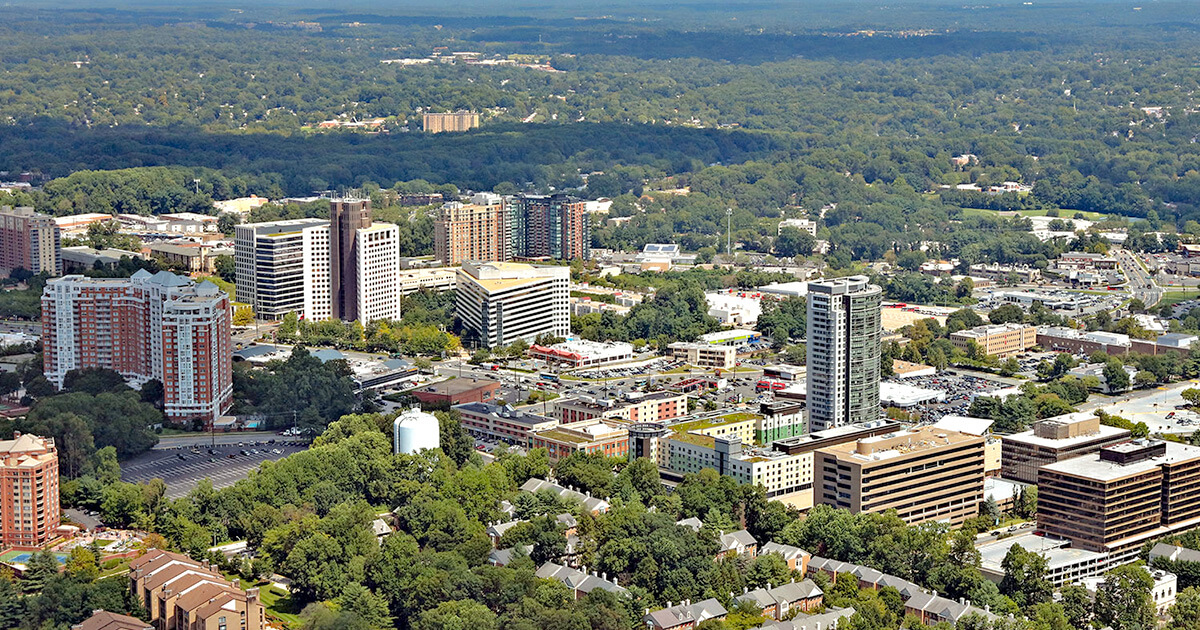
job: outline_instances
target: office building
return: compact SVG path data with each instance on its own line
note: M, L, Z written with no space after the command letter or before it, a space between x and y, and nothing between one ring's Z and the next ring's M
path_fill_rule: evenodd
M618 419L633 423L653 423L670 421L687 413L687 394L668 391L658 391L644 394L631 392L620 398L595 398L584 396L554 400L554 415L565 424L575 423L598 418L614 420Z
M333 318L367 322L380 319L397 319L400 313L399 228L391 223L372 223L370 201L363 199L332 199L330 203L330 220L302 219L235 226L235 254L238 300L251 304L260 318L279 319L291 311L312 322ZM409 284L420 286L420 281L409 278Z
M54 439L14 432L14 439L0 441L0 543L7 547L37 549L55 537L60 522L58 457Z
M544 258L569 260L574 259L589 259L591 250L590 226L585 202L563 194L548 195L518 195L509 202L508 223L507 229L510 236L509 248L512 257L529 259Z
M1130 440L1130 430L1101 425L1099 419L1090 412L1076 412L1036 422L1031 430L1001 437L1001 473L1004 478L1032 484L1038 483L1038 469L1044 465L1087 455L1098 452L1101 448Z
M871 284L865 275L809 283L807 303L808 338L807 403L809 411L810 432L878 419L880 412L879 384L880 380L881 288Z
M291 311L310 321L321 321L332 317L331 296L330 221L319 219L295 219L235 226L235 245L236 291L239 302L250 304L259 318L278 320Z
M509 249L508 212L502 198L497 195L481 193L474 196L469 204L450 202L443 205L434 226L434 256L445 265L458 265L465 261L506 261L512 259Z
M760 413L761 419L756 423L755 434L755 442L759 444L770 444L776 441L802 435L805 431L805 422L803 414L804 405L798 402L783 399L760 403Z
M530 434L527 448L546 448L552 464L576 452L601 455L608 457L627 458L629 450L629 433L623 424L612 423L597 419L536 431Z
M196 418L214 420L232 404L231 312L229 296L209 282L198 283L165 271L153 275L142 269L128 279L90 278L72 275L48 282L42 295L42 315L45 376L60 389L69 370L97 367L114 369L137 387L152 379L158 379L164 387L164 413L175 422Z
M15 269L25 269L35 274L44 273L53 276L62 275L61 247L61 232L53 217L35 212L31 207L20 207L0 206L0 274L6 277Z
M933 521L957 525L978 514L978 506L983 500L985 439L981 437L927 427L921 427L862 439L816 450L814 466L818 480L814 495L814 501L855 512L880 513L893 508L906 523L917 524Z
M488 379L461 378L454 378L423 386L411 392L421 403L432 406L451 406L465 403L476 402L490 403L494 401L496 393L500 387L500 382Z
M1200 526L1200 447L1154 440L1135 440L1101 448L1099 452L1046 465L1038 471L1038 528L1043 534L1071 540L1073 547L1098 552L1107 552L1114 564L1128 562L1137 556L1144 542Z
M497 440L526 447L534 433L555 428L558 424L557 419L516 409L510 405L502 405L479 402L474 402L453 406L461 415L461 425L471 436L493 440Z
M457 269L446 267L402 269L397 273L400 296L407 296L420 291L442 292L456 289L457 279ZM403 300L401 300L400 309L403 315Z
M714 345L706 343L686 342L675 342L668 345L672 358L692 366L711 369L731 369L737 365L737 347L732 345Z
M566 338L570 333L569 294L570 271L568 267L535 266L515 263L487 262L465 262L457 275L456 314L462 323L464 341L484 347L497 347L507 345L519 339L532 343L542 334Z
M146 610L153 626L162 630L263 630L266 626L264 608L257 588L242 590L222 576L216 566L195 562L185 555L152 549L131 561L128 577L130 591Z
M376 223L355 231L354 261L354 273L349 277L343 276L342 288L344 300L354 300L343 302L338 316L347 321L358 320L365 322L386 319L391 321L400 317L399 270L399 227L389 223Z
M429 133L458 132L464 132L470 129L478 127L480 123L480 114L472 112L461 111L450 113L428 113L423 115L423 130Z
M974 342L984 354L992 355L1002 359L1019 354L1037 345L1037 327L1020 323L1007 323L1005 324L985 325L955 332L950 335L950 342L959 349L967 353Z

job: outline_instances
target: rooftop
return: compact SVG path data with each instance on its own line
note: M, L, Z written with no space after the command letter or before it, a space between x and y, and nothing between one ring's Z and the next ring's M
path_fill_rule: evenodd
M1172 442L1165 442L1167 452L1163 456L1144 459L1126 464L1100 459L1100 454L1096 453L1045 465L1040 469L1100 481L1111 481L1153 470L1166 464L1183 462L1200 458L1200 447L1191 446Z
M832 455L841 460L868 462L885 460L920 452L937 450L947 446L959 445L973 440L982 443L982 438L961 433L929 427L922 427L911 430L902 430L860 439L856 442L845 443L820 449L821 452Z
M1037 436L1033 429L1010 435L1003 436L1002 440L1038 446L1060 449L1069 448L1073 446L1106 438L1116 438L1129 435L1129 430L1105 425L1100 425L1097 432L1067 438L1057 439ZM1078 412L1058 417L1065 418L1069 416L1092 416L1091 412Z

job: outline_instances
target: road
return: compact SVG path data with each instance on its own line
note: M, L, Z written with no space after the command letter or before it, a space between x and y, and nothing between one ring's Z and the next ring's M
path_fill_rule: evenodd
M1146 307L1151 307L1158 303L1162 296L1163 290L1157 286L1150 274L1137 261L1135 255L1127 250L1119 249L1113 249L1112 253L1117 259L1123 273L1128 280L1128 287L1132 297L1141 300Z
M1189 434L1200 428L1200 419L1190 411L1177 411L1176 407L1185 404L1180 392L1186 389L1200 387L1200 381L1194 379L1187 381L1140 391L1126 393L1118 397L1104 397L1094 396L1086 403L1079 406L1081 411L1091 411L1099 408L1107 413L1123 417L1133 422L1145 422L1152 433L1156 432ZM1169 419L1165 416L1175 411L1175 416Z

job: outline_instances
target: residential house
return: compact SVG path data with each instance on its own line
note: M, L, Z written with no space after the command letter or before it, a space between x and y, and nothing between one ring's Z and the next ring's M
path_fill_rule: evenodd
M797 547L773 542L768 542L759 549L758 554L760 556L773 553L781 555L787 563L790 570L799 571L803 574L807 574L807 567L811 554Z
M71 626L72 630L155 630L152 625L137 618L101 610L96 610L91 617L78 624Z
M705 621L712 619L724 619L728 612L717 599L710 598L693 604L689 599L672 606L670 601L667 608L651 612L647 610L643 617L644 626L653 630L692 630Z
M799 582L792 581L778 586L750 590L746 589L742 595L735 598L738 603L749 601L762 610L762 615L770 619L784 620L794 609L807 613L819 608L823 601L823 592L812 580L806 579Z
M601 589L620 595L628 595L628 591L617 583L616 577L609 581L606 573L602 574L596 572L588 573L586 566L579 569L568 567L551 562L547 562L539 567L535 574L540 578L557 580L572 590L574 599L578 600L594 590Z
M721 532L719 536L720 550L715 558L718 560L733 555L747 555L751 558L756 557L757 547L757 542L749 532L745 529L728 533Z
M961 600L957 601L931 593L918 593L905 602L905 615L914 615L927 625L933 625L943 621L955 626L963 618L972 615L979 615L989 619L999 618L987 610L972 606L969 600Z

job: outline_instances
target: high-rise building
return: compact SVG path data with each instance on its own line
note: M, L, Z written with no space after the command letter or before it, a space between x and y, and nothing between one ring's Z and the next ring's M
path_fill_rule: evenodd
M542 334L564 337L570 334L569 294L570 268L498 262L468 262L463 264L457 280L456 313L462 324L466 341L486 347L506 346L519 339L532 343Z
M878 418L880 410L879 384L880 380L881 288L870 284L867 276L853 276L809 283L807 303L808 366L807 377L807 398L810 431L817 431L849 424L868 422Z
M376 223L355 230L353 290L344 292L347 297L352 295L354 301L343 305L340 317L346 320L360 320L364 322L383 319L398 319L400 315L399 306L399 227L390 223ZM344 278L343 287L349 287L350 280Z
M52 276L62 275L61 245L61 237L59 228L53 217L35 212L31 207L20 207L0 206L0 273L6 276L16 269L22 268L37 274L44 272Z
M978 506L983 500L985 438L931 427L922 427L911 431L903 430L819 449L815 453L816 486L814 493L814 501L855 512L881 513L892 508L909 524L937 521L956 525L978 514Z
M428 113L423 115L423 129L427 132L431 133L454 132L462 132L479 126L480 118L479 113L461 111L450 113Z
M143 269L127 279L98 278L70 275L47 283L42 296L42 314L45 376L60 389L69 370L96 367L113 369L138 386L154 378L162 382L164 390L164 411L171 420L215 419L232 404L231 308L229 296L208 281L196 285L192 280L164 271L153 275Z
M236 289L239 302L250 304L260 318L279 319L291 311L311 321L321 321L332 317L331 297L330 222L322 219L295 219L235 226L235 249Z
M497 195L482 193L475 196L469 204L450 202L444 204L434 225L434 255L445 265L458 265L465 261L505 261L511 258L509 247L508 215L502 198Z
M0 543L7 547L31 549L40 547L53 538L60 524L58 456L53 438L46 438L15 432L12 440L0 441Z
M370 201L366 199L332 199L330 203L330 239L332 274L331 282L332 312L334 318L349 320L358 319L355 315L358 302L357 292L358 288L357 273L359 267L357 252L357 233L359 229L368 228L372 225Z
M511 255L516 258L587 259L590 255L590 227L585 202L563 194L548 195L519 195L511 200L508 217Z
M330 201L330 219L298 219L236 226L235 235L236 280L239 300L251 304L261 317L278 320L291 311L313 322L333 318L364 321L398 318L400 304L399 227L391 223L372 223L369 199L336 199Z
M1098 452L1041 466L1038 477L1038 528L1042 533L1070 540L1073 547L1095 552L1107 552L1112 564L1133 560L1147 541L1200 526L1200 448L1177 443L1153 440L1135 440L1102 448Z

